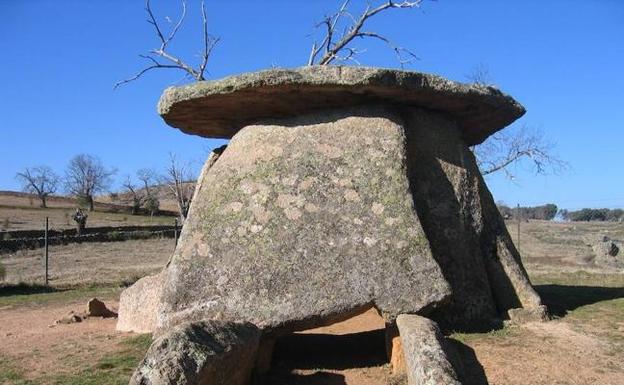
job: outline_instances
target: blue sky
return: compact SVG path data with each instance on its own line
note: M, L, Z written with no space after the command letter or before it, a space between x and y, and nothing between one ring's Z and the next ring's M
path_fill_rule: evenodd
M495 199L525 205L553 202L563 207L624 207L624 181L618 168L622 163L624 132L624 2L616 0L590 1L477 1L443 0L425 2L421 11L395 11L379 16L370 26L415 52L421 58L408 69L438 74L462 82L475 66L486 64L495 83L522 103L529 110L521 122L542 128L549 140L557 143L556 154L570 163L571 170L559 176L538 176L519 168L516 181L511 182L500 175L487 178ZM77 153L90 153L99 156L105 164L118 169L118 180L142 167L164 168L169 151L199 167L210 150L224 142L185 135L165 125L156 112L156 103L164 87L185 82L180 71L154 71L138 81L113 91L112 84L137 72L144 64L137 55L156 46L157 40L145 18L143 0L109 1L20 1L0 0L0 51L2 55L0 78L0 189L19 189L13 175L25 166L48 164L61 174L70 158ZM209 79L276 66L291 67L306 64L314 23L338 6L337 0L297 1L206 0L211 34L222 37L209 66ZM198 3L190 0L188 20L170 49L191 61L200 48ZM357 44L368 51L360 58L363 65L397 67L394 55L381 44ZM160 18L177 16L179 10L177 1L153 0L153 7Z

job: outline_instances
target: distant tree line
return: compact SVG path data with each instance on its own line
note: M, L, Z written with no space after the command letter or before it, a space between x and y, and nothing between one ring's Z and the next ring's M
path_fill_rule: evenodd
M558 212L558 208L557 205L551 203L539 206L512 208L499 201L497 205L502 216L507 219L517 219L519 214L521 219L527 219L550 220L554 219Z
M79 206L94 210L94 197L111 189L117 169L106 167L98 157L88 154L79 154L72 158L67 165L63 176L56 173L48 166L27 167L16 174L16 179L22 184L22 191L36 195L40 201L40 207L46 208L48 203L48 197L61 191L77 199ZM151 215L157 214L160 208L157 185L165 187L165 191L177 204L182 222L186 218L194 190L195 180L189 163L179 162L171 153L168 165L162 174L148 167L137 171L136 178L126 175L122 183L121 200L130 205L133 215L139 214L142 208ZM114 192L110 196L119 199L120 193Z
M598 209L585 208L575 211L571 211L563 209L558 212L562 219L572 221L624 221L624 210L620 209L610 209L604 208Z
M600 209L585 208L577 210L558 209L557 205L551 203L543 205L530 207L510 207L503 202L497 202L497 206L502 216L506 219L517 219L519 214L521 219L553 220L557 216L565 221L610 221L615 222L620 221L624 221L624 209L616 209L598 208Z

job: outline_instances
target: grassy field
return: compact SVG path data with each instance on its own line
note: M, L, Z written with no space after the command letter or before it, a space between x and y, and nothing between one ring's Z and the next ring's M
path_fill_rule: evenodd
M48 201L48 208L44 209L39 208L39 201L31 196L24 194L0 193L0 231L15 230L43 229L45 217L49 216L50 228L55 229L75 228L72 216L77 205L75 199L60 197L51 197ZM114 212L117 207L124 207L120 204L112 205L109 199L103 198L96 202L95 211L89 213L87 225L92 227L101 226L157 225L173 225L174 218L170 216L163 216L131 215L127 213Z
M596 265L595 256L591 246L604 236L619 240L624 240L624 223L608 222L560 222L538 221L520 222L520 239L518 243L517 222L509 221L507 225L514 242L518 245L526 268L536 273L551 273L572 272L582 270L593 272L602 272L606 267Z
M520 246L524 261L532 281L553 315L551 322L504 327L487 333L456 333L449 337L464 359L467 378L464 384L517 385L584 385L595 384L624 385L624 304L624 272L596 265L590 244L603 235L618 239L624 238L623 224L578 223L574 224L534 221L521 224ZM114 243L73 245L51 248L53 279L51 288L33 285L14 286L0 291L0 384L71 384L80 385L103 384L126 384L134 368L149 345L150 337L115 332L113 319L93 319L79 324L50 326L54 320L71 310L80 310L90 297L99 297L115 309L122 288L140 276L159 271L173 251L173 240L143 240ZM382 384L388 382L388 365L353 363L352 368L323 367L323 360L318 360L318 366L301 370L294 369L289 383L318 384ZM7 279L16 284L20 281L39 282L42 260L37 250L0 256L7 269ZM515 223L508 223L509 227L515 240ZM366 324L366 320L352 319L352 323ZM333 324L325 332L332 333ZM279 382L272 385L284 385L288 382Z

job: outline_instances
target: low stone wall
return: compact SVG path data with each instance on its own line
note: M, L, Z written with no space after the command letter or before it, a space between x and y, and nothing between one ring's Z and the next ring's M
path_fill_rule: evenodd
M110 242L137 239L166 238L175 238L174 226L160 225L155 226L131 226L109 227L96 227L86 228L81 236L77 235L76 229L54 230L49 230L48 235L48 245L59 245L72 243L93 242ZM22 249L33 249L43 247L45 243L44 234L43 230L21 230L19 231L8 231L0 232L0 252L13 252ZM182 229L178 228L178 234Z

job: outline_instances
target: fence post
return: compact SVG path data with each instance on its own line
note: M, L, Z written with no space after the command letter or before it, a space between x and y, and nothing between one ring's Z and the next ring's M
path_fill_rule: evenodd
M45 221L44 241L45 265L45 286L48 286L49 280L49 270L48 255L49 257L48 248L48 235L49 221L49 217L46 216Z
M520 206L518 202L517 207L517 249L519 254L520 252L520 227L521 219L520 210Z
M177 217L174 221L174 231L175 247L177 247L178 239L178 220Z

